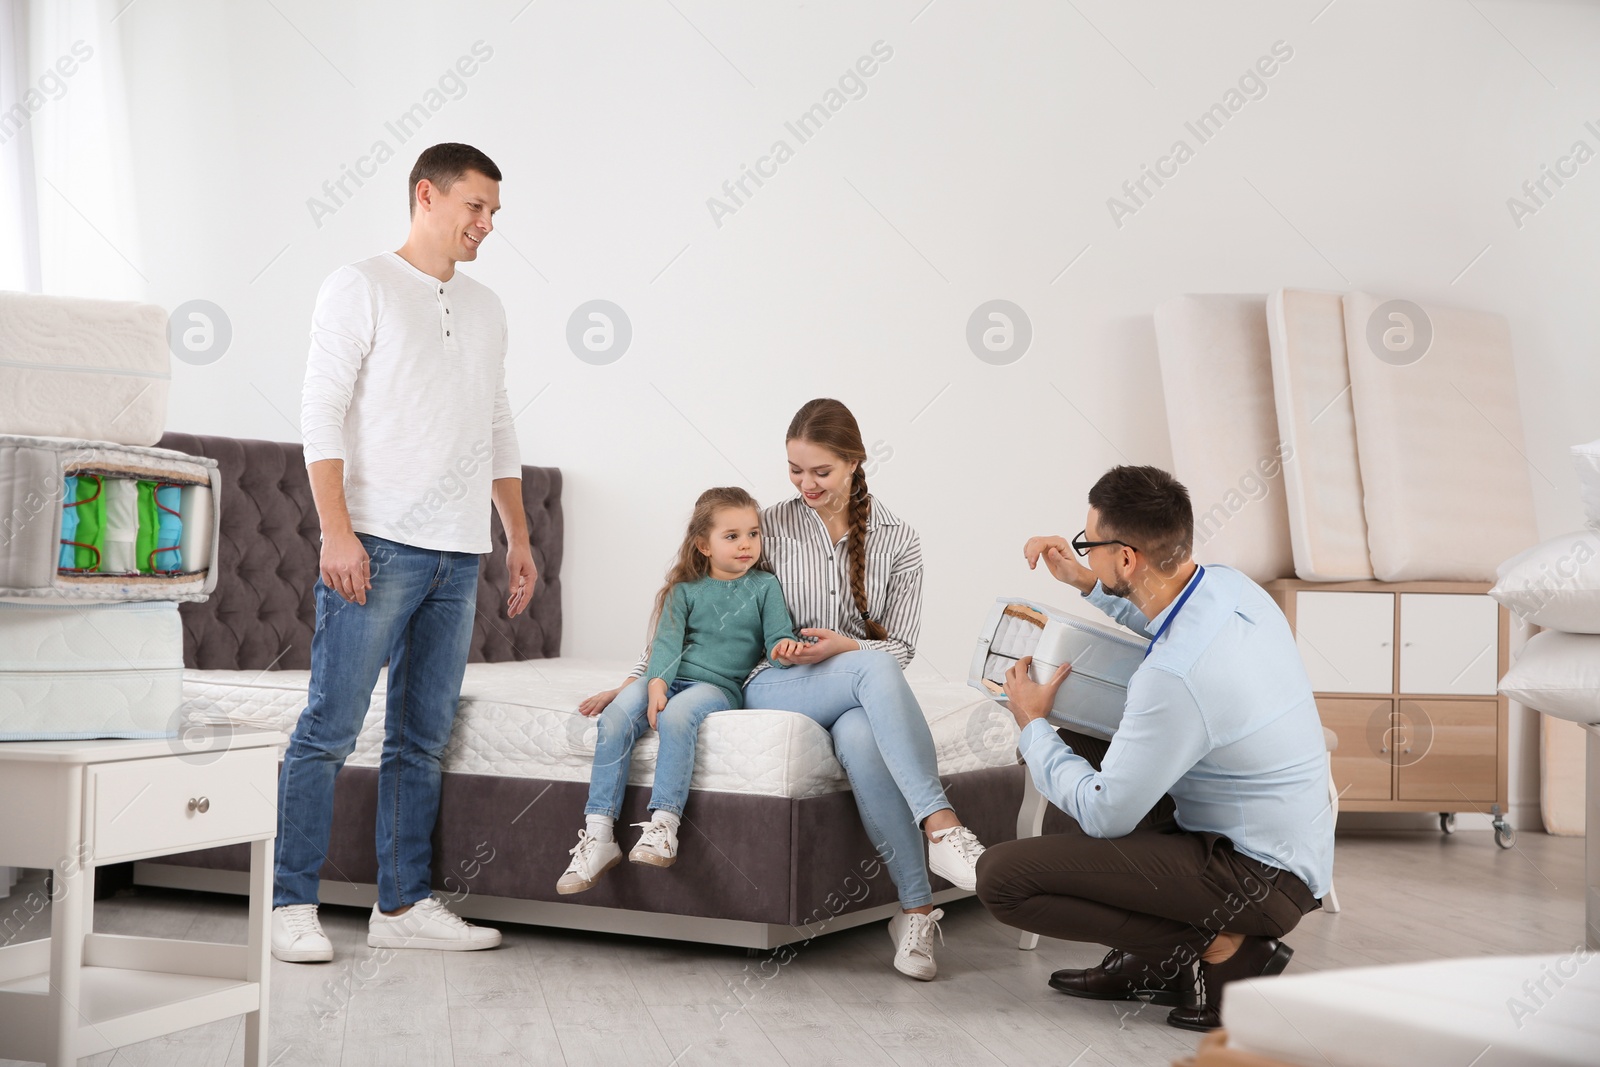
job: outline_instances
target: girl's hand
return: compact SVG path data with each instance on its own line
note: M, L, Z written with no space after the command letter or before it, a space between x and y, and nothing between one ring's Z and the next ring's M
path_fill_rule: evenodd
M620 687L592 695L581 702L579 708L581 714L588 717L599 716L621 690Z
M770 657L773 661L783 666L790 666L800 651L806 647L804 643L791 639L783 639L775 644Z
M647 717L649 725L652 729L656 728L658 716L661 711L666 705L668 698L668 686L664 679L657 678L650 681L648 687Z
M847 636L826 628L805 628L798 631L802 637L813 637L817 639L812 643L797 642L798 647L790 658L793 664L800 665L821 662L837 654L860 649L859 643Z

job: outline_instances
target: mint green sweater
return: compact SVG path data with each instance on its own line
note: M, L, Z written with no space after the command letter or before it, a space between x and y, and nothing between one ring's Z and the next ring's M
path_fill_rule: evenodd
M675 585L668 596L652 642L646 679L663 678L669 685L678 678L718 685L728 696L731 708L742 708L742 686L747 675L782 639L794 639L793 627L777 577L766 571L753 569L737 579L725 580L709 577Z

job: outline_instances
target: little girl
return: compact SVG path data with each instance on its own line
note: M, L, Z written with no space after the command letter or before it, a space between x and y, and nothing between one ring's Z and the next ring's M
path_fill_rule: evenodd
M759 513L755 500L740 487L707 489L698 499L680 551L655 602L652 641L646 675L621 688L594 695L579 705L583 715L600 716L584 827L556 890L563 895L589 890L622 856L614 835L614 821L620 810L634 745L647 725L660 733L653 793L648 803L653 815L628 857L633 863L670 867L677 856L677 831L693 773L698 729L706 714L741 707L743 681L764 655L778 666L800 649L776 576L754 566L762 557Z

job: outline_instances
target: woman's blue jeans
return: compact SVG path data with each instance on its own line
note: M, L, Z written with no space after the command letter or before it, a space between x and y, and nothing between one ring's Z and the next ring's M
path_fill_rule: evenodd
M657 717L659 744L650 809L682 815L691 784L700 724L708 714L730 708L728 695L716 685L678 678L668 685L668 702ZM622 689L600 715L586 815L602 815L615 819L620 814L633 748L647 728L648 682L640 677Z
M848 775L863 823L896 885L903 909L917 908L932 902L921 823L930 815L949 806L938 776L936 749L925 718L897 660L886 652L856 649L814 664L762 670L744 689L746 707L793 711L807 716L832 733L835 754Z
M379 770L376 836L379 906L389 912L431 895L431 836L438 816L441 756L450 738L469 652L475 610L480 557L466 553L421 549L365 534L357 535L369 554L371 586L364 605L347 601L319 579L315 587L316 615L308 702L291 737L280 774L274 905L315 904L331 830L335 776L354 749L380 669L389 661L385 737Z

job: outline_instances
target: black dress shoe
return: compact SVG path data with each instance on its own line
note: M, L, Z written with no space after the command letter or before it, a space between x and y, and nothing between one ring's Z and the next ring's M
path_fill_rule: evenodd
M1225 961L1215 964L1200 962L1197 967L1199 1007L1176 1007L1167 1017L1168 1026L1205 1033L1221 1027L1220 1015L1224 990L1228 983L1246 978L1277 975L1286 968L1294 951L1276 939L1268 937L1246 937L1234 954Z
M1065 969L1054 972L1048 982L1052 988L1069 995L1087 999L1128 1001L1141 1000L1172 1007L1183 1003L1183 980L1190 970L1183 967L1173 979L1163 979L1155 964L1122 950L1112 949L1099 966L1083 969Z

